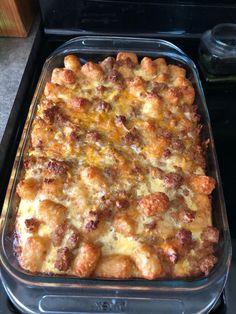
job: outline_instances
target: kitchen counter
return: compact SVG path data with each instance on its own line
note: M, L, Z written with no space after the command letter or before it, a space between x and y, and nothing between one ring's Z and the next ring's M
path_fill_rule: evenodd
M40 19L36 18L34 23L31 28L28 38L14 38L0 37L0 100L0 142L1 142L8 119L18 90L31 49L33 45L36 34L40 23Z

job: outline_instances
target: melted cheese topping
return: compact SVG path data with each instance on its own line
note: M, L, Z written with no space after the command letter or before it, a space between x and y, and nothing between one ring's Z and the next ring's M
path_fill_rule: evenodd
M191 185L191 178L204 176L204 160L199 140L199 129L193 104L194 92L192 85L185 77L185 71L178 67L167 65L163 59L152 60L147 58L138 65L134 56L130 58L126 56L116 60L106 59L98 65L88 63L81 68L77 58L68 56L65 69L54 69L51 82L47 83L44 94L41 99L31 133L31 145L27 153L22 181L18 185L17 191L21 199L16 223L17 241L16 245L22 249L18 260L24 269L32 272L55 273L71 275L92 276L94 271L98 277L100 268L104 270L100 276L120 278L140 277L151 279L162 277L182 277L200 274L201 270L196 268L196 256L204 258L201 254L203 242L201 235L205 227L212 226L211 217L211 205L207 193L201 193ZM103 269L100 257L114 255L115 270ZM38 260L34 260L33 250L38 250ZM177 257L173 260L170 253L174 250ZM186 232L190 232L191 240L185 238ZM117 255L124 256L123 263L121 263Z

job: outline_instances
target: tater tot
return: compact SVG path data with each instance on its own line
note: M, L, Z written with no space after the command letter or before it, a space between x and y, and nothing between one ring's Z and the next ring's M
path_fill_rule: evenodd
M143 113L149 117L153 118L157 118L159 117L162 110L162 102L163 104L161 97L157 95L148 95L145 100L145 101L143 105Z
M78 57L74 55L68 55L64 58L64 62L65 68L66 68L75 72L79 71L81 67L80 61Z
M19 182L17 186L17 193L22 199L33 200L36 196L40 187L40 183L37 179L33 178L29 178Z
M130 236L134 234L135 230L135 221L130 217L126 214L123 214L116 217L115 216L114 222L113 224L117 232L118 232L126 236Z
M90 103L87 99L79 97L73 96L75 97L73 97L68 101L67 106L78 112L86 112L88 109L90 105Z
M134 265L133 262L130 257L129 257L125 255L113 255L103 256L99 261L94 273L95 278L96 277L105 278L115 278L124 279L131 278L132 276L132 269Z
M138 59L136 54L131 52L119 52L117 55L116 60L119 61L123 60L130 59L135 65L138 64Z
M62 69L56 68L54 69L53 69L51 77L51 83L56 84L60 84L60 85L64 83L60 80L60 73Z
M158 58L154 60L153 61L155 65L156 65L157 69L158 72L162 72L162 74L167 73L168 73L168 66L164 58Z
M55 68L52 73L51 81L52 83L62 85L67 84L71 84L75 83L76 79L74 72L68 69L63 69Z
M179 77L184 78L186 75L186 71L185 69L175 65L170 65L172 64L168 65L169 72L171 76L175 77Z
M35 121L35 122L32 129L31 138L32 147L36 149L37 150L41 150L46 147L47 147L55 141L54 136L53 129L49 129L47 123L47 122L42 119L39 119Z
M130 82L128 86L129 88L130 93L136 96L146 95L145 94L146 90L145 86L145 82L144 81L141 77L138 76L136 77L132 80Z
M191 105L193 104L195 97L195 92L194 88L190 85L188 86L186 86L182 87L182 95L183 99L182 101L184 104Z
M156 192L143 197L139 202L139 206L145 216L152 216L164 211L168 210L170 203L168 197L165 193L160 192Z
M40 202L39 207L37 211L36 218L37 218L41 221L47 224L52 231L58 226L64 222L66 218L67 210L67 208L60 204L54 202L50 200L44 200Z
M191 176L189 179L190 186L197 192L204 194L211 194L211 193L215 187L215 183L216 183L214 178L208 176L204 176L200 175L202 176Z
M149 58L148 57L144 57L142 60L140 65L142 70L146 72L148 74L152 75L156 73L157 67L156 69L156 64Z
M103 78L104 74L102 69L99 65L92 62L88 62L81 67L81 72L86 76L91 79L99 81Z
M27 270L33 272L39 272L41 269L44 260L47 253L49 242L48 243L48 238L44 237L34 236L30 236L26 241L22 247L22 249L21 253L19 257L19 261L22 267Z
M87 277L91 275L95 268L98 261L100 257L101 252L100 248L90 243L84 243L79 249L78 253L74 261L73 266L73 272L76 276L81 277Z
M81 177L83 181L85 184L86 185L92 188L97 191L103 190L106 189L107 185L106 180L102 173L102 172L99 168L92 166L91 166L84 168L81 172Z
M53 94L55 90L55 86L56 88L55 84L51 83L52 82L47 82L45 86L44 92L45 96L48 96Z
M152 249L148 246L144 244L137 248L132 256L136 264L136 265L142 274L143 277L150 280L160 277L160 276L162 272L162 268L158 257L156 253L152 251Z

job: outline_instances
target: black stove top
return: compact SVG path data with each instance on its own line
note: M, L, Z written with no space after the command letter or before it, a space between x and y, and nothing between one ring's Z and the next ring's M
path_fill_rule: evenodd
M236 86L228 83L220 84L210 84L206 82L199 69L210 115L216 147L222 179L228 217L232 238L233 246L236 246L236 230L235 226L236 216L236 198L233 197L234 179L233 175L236 171L235 157L233 153L234 146L236 146L236 125L235 121L236 115L236 108L235 104L236 94ZM0 194L0 209L4 196L6 184L8 179L12 162L13 162L16 149L27 113L27 109L30 104L43 63L49 54L56 48L70 38L70 36L48 35L44 35L42 31L38 32L22 81L21 87L18 92L8 124L7 131L4 135L1 145L0 164L1 179ZM236 269L235 260L233 256L231 269L228 282L224 292L215 307L211 313L220 313L231 314L235 312L236 306L236 301L233 294L236 286ZM164 38L174 43L186 52L194 61L198 67L198 60L197 55L199 39L195 38ZM7 297L3 288L0 282L0 313L19 313ZM23 112L21 103L24 103L25 110ZM151 36L160 38L160 36Z

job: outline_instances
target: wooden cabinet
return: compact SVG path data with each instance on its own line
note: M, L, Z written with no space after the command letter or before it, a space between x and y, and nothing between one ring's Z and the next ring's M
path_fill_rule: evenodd
M37 10L37 0L0 0L0 36L22 37L26 37L29 31L34 18L35 14Z

